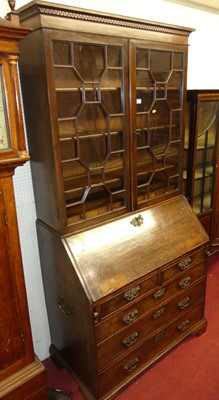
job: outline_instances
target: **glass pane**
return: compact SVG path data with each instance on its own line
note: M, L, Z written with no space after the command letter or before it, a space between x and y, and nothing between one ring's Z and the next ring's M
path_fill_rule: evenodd
M53 45L53 50L54 64L57 65L68 65L72 64L71 61L71 43L66 42L54 42Z
M199 108L199 114L197 132L197 145L196 154L195 177L196 180L200 180L201 181L195 185L199 187L201 191L201 201L198 213L205 212L210 210L212 206L213 189L213 185L215 173L216 155L216 146L218 133L219 113L219 101L201 101Z
M176 69L183 69L183 54L181 53L174 52L173 63L173 68Z
M62 138L69 138L76 133L75 120L71 119L67 120L60 120L58 126L59 137Z
M153 106L150 116L150 126L155 128L164 127L165 125L169 126L170 120L170 110L166 101L156 101Z
M172 119L172 123L170 127L171 131L171 140L173 141L177 140L181 140L182 138L182 129L181 125L182 117L182 111L172 111L171 113Z
M73 69L74 68L56 67L55 70L55 76L56 88L75 88L80 89L82 86L82 80L78 77Z
M113 91L102 91L101 96L101 100L104 107L104 108L108 114L117 114L121 113L122 109L121 98L121 94L120 90L115 90Z
M194 182L194 196L193 207L194 211L198 214L202 212L202 192L203 194L202 180L199 179Z
M136 73L136 84L137 88L143 88L152 90L154 88L155 82L152 75L151 75L150 71L141 70L137 70Z
M119 70L113 69L114 70L108 69L104 71L104 72L100 79L102 89L109 88L121 88L122 86L122 74L121 70L117 69Z
M149 135L147 130L143 129L137 131L137 147L140 148L138 147L143 147L148 146L149 148Z
M56 95L57 106L58 114L58 118L63 118L74 117L79 109L80 108L81 100L81 94L78 92L69 92L65 91L67 92L57 92Z
M166 192L168 185L168 179L164 171L159 171L155 173L152 180L150 184L150 198L154 198L152 197L157 196L161 195Z
M218 114L219 106L219 102L217 101L204 101L200 102L199 116L198 125L198 136L200 136L204 134L207 130L215 128L215 125L214 125L216 118Z
M74 65L77 71L84 81L88 81L93 82L98 81L105 67L105 52L103 46L79 44L74 44Z
M73 138L69 138L69 139L61 141L60 146L61 156L63 161L64 160L74 159L78 156L76 156L77 152L76 146L76 142Z
M179 174L179 169L178 156L180 149L180 143L171 143L165 153L165 160L166 172L168 176L171 176Z
M152 169L153 171L155 161L153 155L150 151L150 149L139 149L137 152L138 157L137 160L138 160L137 165L137 169L138 173L140 173L144 174L144 171L150 170L152 173Z
M3 66L0 66L0 150L8 149L10 145L9 140L8 128L8 124L7 115L5 111L6 109L5 96L3 82Z
M113 47L108 46L107 51L107 66L110 67L120 67L122 64L122 52L121 48L113 46Z
M78 114L77 118L78 124L78 133L80 136L85 135L91 135L97 133L105 133L107 128L106 125L106 116L100 104L99 103L93 104L89 104L89 103L84 105Z
M116 133L111 133L110 137L111 145L111 151L113 152L122 151L124 147L123 138L122 132L114 132Z
M150 133L150 146L152 153L156 156L158 156L164 154L164 152L168 144L169 140L169 129L162 129L158 130L152 130Z
M124 120L122 116L110 116L109 119L109 123L110 131L113 132L119 131L123 131L124 127L123 129Z
M182 100L181 101L182 93L182 72L173 72L170 77L169 81L168 82L168 96L167 94L168 102L169 104L171 109L177 109L181 108L181 104Z
M136 93L137 98L136 99L136 104L137 112L144 112L149 111L153 104L154 99L154 95L152 91L141 90L137 90Z
M212 175L207 177L206 178L204 184L204 188L203 205L203 210L204 212L210 210L212 207L212 195L213 179Z
M151 50L150 53L150 68L153 75L156 81L161 82L166 82L168 78L172 68L171 67L171 52L170 52Z
M144 49L137 49L136 52L136 68L149 68L149 61L148 50Z

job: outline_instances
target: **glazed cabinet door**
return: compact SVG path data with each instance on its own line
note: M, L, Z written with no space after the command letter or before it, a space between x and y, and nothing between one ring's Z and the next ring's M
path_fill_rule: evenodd
M19 307L18 293L13 270L15 266L11 257L9 243L10 238L4 202L3 194L0 182L0 232L1 240L0 263L0 279L1 283L0 298L0 344L1 342L0 351L0 377L7 375L8 371L12 369L23 358L25 353L24 342L24 336L21 324L21 315Z
M219 99L217 100L200 98L196 106L196 120L191 131L195 133L190 139L190 144L194 140L193 168L190 173L192 175L190 183L191 187L189 198L195 212L198 215L208 212L212 210L213 201L216 159L219 121ZM191 114L193 111L192 103L188 103L187 110L187 117L190 122L191 120ZM185 143L189 144L188 130L186 130L186 138Z
M84 226L89 225L93 219L104 220L113 214L117 215L126 212L129 208L129 178L127 110L128 89L127 74L127 40L82 34L64 33L60 36L56 31L47 37L48 43L45 54L47 63L51 68L47 68L49 91L55 95L51 97L51 115L57 117L52 120L52 127L53 139L56 151L55 155L59 178L59 191L63 201L65 217L70 225L83 222Z
M141 208L149 203L155 202L174 195L181 191L181 169L183 129L183 113L185 86L185 78L184 80L187 58L187 49L180 50L173 46L164 48L164 46L155 46L149 43L131 41L131 47L132 61L131 74L132 113L133 153L133 180L134 184L133 193L133 205L134 209Z
M219 244L219 229L218 218L219 214L218 189L219 180L218 173L218 161L219 153L218 149L219 119L219 91L202 91L188 91L187 97L186 118L185 140L184 159L184 191L195 212L209 235L212 246Z

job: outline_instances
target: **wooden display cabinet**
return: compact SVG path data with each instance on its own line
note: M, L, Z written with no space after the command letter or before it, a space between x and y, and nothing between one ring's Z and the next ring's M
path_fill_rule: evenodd
M204 313L206 274L206 251L207 235L182 193L183 130L188 37L192 29L184 28L69 7L41 1L34 1L18 10L22 24L31 28L33 32L21 42L20 70L37 212L37 228L43 279L52 340L51 353L68 368L79 384L87 400L107 400L113 398L121 388L176 344L191 333L201 334L207 328Z
M219 90L188 90L187 95L186 130L185 137L185 148L184 152L185 156L184 175L184 192L201 222L205 228L210 238L210 244L209 251L213 252L218 249L219 241L219 203L218 194L219 176L218 169L219 147L218 135L219 133Z
M191 29L167 26L153 23L80 10L55 5L47 2L35 1L20 9L21 23L33 28L33 32L22 42L21 75L28 130L34 133L29 138L36 198L37 214L39 218L59 232L71 232L86 228L126 213L172 197L182 192L182 170L184 98L187 67L187 41ZM28 104L32 104L38 114L28 112ZM54 29L53 20L57 16L58 29Z
M19 46L19 41L29 33L29 29L21 28L15 15L11 14L11 21L0 19L0 235L1 239L0 262L0 319L1 323L0 338L0 398L6 400L44 400L48 399L47 392L46 372L43 365L34 355L23 272L15 203L13 183L13 177L15 168L25 163L29 158L25 144L18 72Z

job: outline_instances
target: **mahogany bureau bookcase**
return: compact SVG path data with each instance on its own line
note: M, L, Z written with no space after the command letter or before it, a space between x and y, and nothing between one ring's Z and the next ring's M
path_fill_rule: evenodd
M37 212L37 228L42 271L52 340L51 353L69 369L79 384L86 400L104 400L113 398L122 387L189 334L205 332L206 326L204 315L206 272L206 244L209 238L182 193L182 163L188 39L191 29L74 8L41 1L33 1L18 10L21 23L33 30L21 43L20 70Z

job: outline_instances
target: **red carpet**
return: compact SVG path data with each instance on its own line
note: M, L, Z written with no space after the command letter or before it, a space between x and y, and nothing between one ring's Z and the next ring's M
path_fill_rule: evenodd
M207 289L205 315L208 321L207 332L199 337L191 337L187 339L162 359L150 368L117 396L115 400L219 400L219 294L219 252L209 258ZM83 400L83 397L79 390L77 385L64 369L57 369L50 359L45 361L48 375L48 383L50 388L56 388L64 391L70 394L73 400Z

